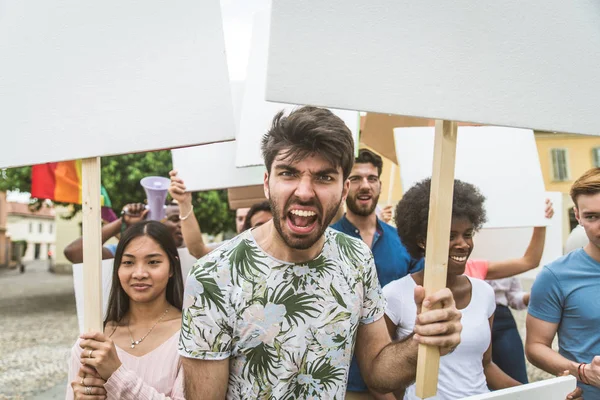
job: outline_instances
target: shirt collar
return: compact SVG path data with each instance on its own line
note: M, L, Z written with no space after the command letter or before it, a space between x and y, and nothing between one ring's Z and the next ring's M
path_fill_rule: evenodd
M360 233L358 229L350 222L346 215L346 213L344 213L344 214L340 220L340 222L344 231L357 233L358 234ZM383 235L384 231L379 218L377 216L376 218L377 223L376 228L376 235Z

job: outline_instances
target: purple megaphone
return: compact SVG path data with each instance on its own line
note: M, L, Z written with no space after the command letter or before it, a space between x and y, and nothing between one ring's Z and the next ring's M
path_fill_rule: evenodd
M159 221L165 218L166 214L165 210L166 208L165 203L170 183L170 179L156 176L144 177L140 182L146 193L149 212L146 219Z

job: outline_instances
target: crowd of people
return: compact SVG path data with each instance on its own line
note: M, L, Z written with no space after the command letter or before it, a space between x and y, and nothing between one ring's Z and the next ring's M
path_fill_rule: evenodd
M135 203L125 206L119 219L102 227L102 242L119 235L118 245L103 247L103 259L114 258L112 285L103 332L83 333L74 345L70 359L67 399L414 399L418 343L438 346L441 354L437 399L456 399L528 383L524 355L536 366L554 375L570 374L577 378L578 388L568 398L600 399L600 341L594 327L600 316L595 295L600 287L600 168L592 169L577 180L571 190L576 215L590 242L544 267L530 293L523 292L516 275L539 266L545 242L545 227L535 227L529 245L522 258L499 261L471 260L476 233L486 221L485 199L476 186L456 179L454 186L446 288L426 296L423 287L429 209L430 179L413 185L394 208L394 226L387 223L392 216L391 207L378 212L383 162L377 154L363 148L355 158L353 137L343 121L326 109L306 106L287 114L277 113L261 144L265 167L264 189L267 201L236 211L237 237L221 243L206 244L193 210L192 198L176 171L171 171L170 203L163 221L146 221L144 204ZM185 245L198 260L187 277L182 276L177 248ZM524 347L509 308L528 309L526 342ZM73 263L82 261L82 239L66 247L65 254ZM546 201L546 218L553 217L553 205ZM558 333L559 351L552 350L552 341Z

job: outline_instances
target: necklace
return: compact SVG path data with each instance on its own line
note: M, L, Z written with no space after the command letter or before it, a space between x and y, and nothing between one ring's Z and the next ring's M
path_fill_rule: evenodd
M136 345L140 344L152 331L155 327L166 315L168 311L168 307L163 314L159 319L150 329L142 338L138 340L134 340L130 327L129 320L127 326L129 333L131 341L131 349L134 349Z

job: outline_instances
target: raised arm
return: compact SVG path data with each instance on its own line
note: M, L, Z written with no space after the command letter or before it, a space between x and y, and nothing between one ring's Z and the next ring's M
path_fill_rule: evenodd
M222 400L226 398L228 386L229 374L229 359L219 360L202 360L182 357L183 363L184 375L185 399L190 400Z
M499 261L490 261L488 267L486 279L497 279L509 277L528 271L539 266L542 256L544 248L546 233L546 227L535 227L528 247L522 258ZM545 213L546 218L552 218L554 212L552 204L547 198Z
M125 206L121 217L103 226L101 231L103 244L111 238L120 233L123 220L127 226L129 226L144 219L147 212L143 203L133 203ZM65 257L71 262L75 264L83 262L83 238L79 238L74 241L65 247L64 252ZM111 251L103 246L102 251L102 259L109 259L114 257Z
M373 390L380 393L388 393L404 389L415 380L416 372L418 344L421 343L440 347L440 355L446 354L457 346L460 342L460 332L462 328L460 321L461 314L456 308L452 294L449 289L445 288L426 298L423 287L419 286L415 290L415 301L418 309L416 323L414 329L415 334L404 341L392 342L386 324L382 318L375 322L359 326L355 353L356 353L361 372L368 387ZM425 305L429 310L421 313L421 304ZM430 309L440 305L441 309Z
M199 224L193 211L192 196L190 192L186 192L186 188L183 180L177 177L177 171L174 170L170 172L171 184L169 190L170 196L178 202L180 209L180 213L181 227L184 240L190 254L196 258L201 258L213 250L213 247L205 244Z

